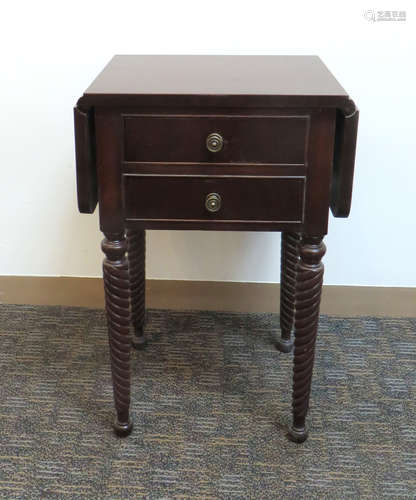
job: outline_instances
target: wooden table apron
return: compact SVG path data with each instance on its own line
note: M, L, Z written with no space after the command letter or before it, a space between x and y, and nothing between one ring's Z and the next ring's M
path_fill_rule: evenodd
M145 229L282 231L280 319L281 337L275 345L283 353L293 349L291 334L294 330L293 421L288 435L294 442L303 442L307 437L306 417L309 403L323 274L324 236L327 232L328 214L330 206L335 216L347 217L350 208L358 114L354 104L340 86L339 97L320 95L321 105L316 105L317 96L276 95L274 100L261 94L205 96L193 95L164 96L118 95L106 90L96 94L86 92L75 109L75 125L78 201L80 212L92 213L99 202L100 227L105 237L101 245L105 255L103 270L116 415L114 429L119 436L128 435L133 428L130 413L130 349L145 347ZM217 151L210 151L205 138L216 133L223 146ZM120 85L120 78L110 66L111 85ZM286 63L280 59L259 61L266 68L274 61ZM149 55L144 64L155 63ZM130 324L134 326L134 335L130 335ZM134 63L143 64L138 55ZM242 60L231 58L237 66ZM179 65L187 60L179 58Z

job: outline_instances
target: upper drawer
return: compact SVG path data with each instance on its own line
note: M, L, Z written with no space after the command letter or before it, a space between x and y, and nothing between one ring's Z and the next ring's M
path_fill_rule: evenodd
M273 116L241 115L124 115L124 160L135 162L181 162L197 163L202 162L225 163L247 163L292 164L302 165L306 163L309 123L309 115L277 115ZM221 137L213 137L214 144L207 144L207 139L212 134L217 134ZM214 152L209 150L209 147L220 150Z

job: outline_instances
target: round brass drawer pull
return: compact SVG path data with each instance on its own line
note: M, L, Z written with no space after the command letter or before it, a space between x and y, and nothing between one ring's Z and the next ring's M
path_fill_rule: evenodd
M207 148L210 152L220 152L223 147L223 142L224 142L222 137L219 133L215 132L210 134L209 134L206 140L206 144Z
M210 212L214 213L219 211L221 207L221 196L217 193L210 193L206 196L205 205L206 209Z

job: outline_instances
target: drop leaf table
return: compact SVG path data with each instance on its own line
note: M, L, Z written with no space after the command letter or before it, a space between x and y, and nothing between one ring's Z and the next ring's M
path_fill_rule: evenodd
M100 227L104 235L102 249L105 255L103 269L112 374L116 414L114 428L117 435L128 435L133 427L130 412L130 347L145 348L145 230L282 231L280 316L281 338L275 345L282 352L292 351L292 330L294 335L293 424L288 435L294 442L303 442L307 437L306 417L309 403L323 274L324 236L327 232L329 208L335 217L347 217L350 209L358 118L356 105L317 56L202 56L122 55L114 57L79 99L74 110L78 206L81 213L92 213L99 203ZM131 324L135 334L130 335Z

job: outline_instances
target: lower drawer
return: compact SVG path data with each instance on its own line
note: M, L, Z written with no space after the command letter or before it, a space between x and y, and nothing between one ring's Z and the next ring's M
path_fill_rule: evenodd
M124 215L127 220L176 221L239 221L290 222L301 223L303 219L303 212L305 177L295 177L209 176L157 175L145 174L123 174Z

